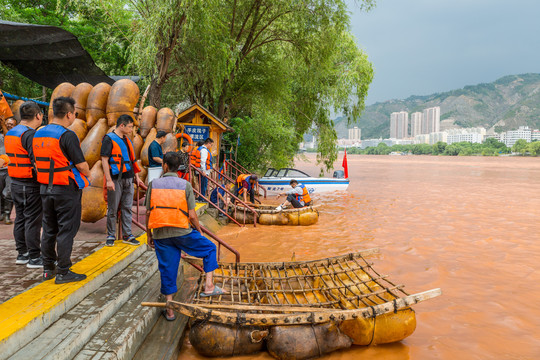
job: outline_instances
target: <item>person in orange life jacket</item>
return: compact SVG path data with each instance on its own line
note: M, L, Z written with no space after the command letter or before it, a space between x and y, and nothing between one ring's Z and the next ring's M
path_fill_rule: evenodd
M242 174L237 177L236 184L234 191L234 194L239 197L243 195L243 201L247 203L247 197L249 193L251 203L255 202L254 195L255 197L255 189L257 185L258 181L258 176L255 174Z
M13 205L11 193L11 179L8 174L8 161L5 161L3 165L0 168L0 208L1 212L0 219L2 221L7 225L12 224L11 215ZM5 120L0 117L0 125L2 129L2 134L0 134L0 154L5 155L6 153L4 143L6 133L18 124L16 120L12 115Z
M21 123L7 132L5 139L5 148L10 160L8 171L11 178L11 192L15 208L16 215L13 233L18 253L16 264L26 264L28 268L43 268L40 242L42 215L42 204L40 194L40 186L37 181L32 143L36 129L41 125L43 118L43 113L39 106L33 101L27 101L20 106Z
M203 258L203 268L206 274L205 289L201 296L211 296L223 294L223 290L217 286L213 284L213 271L218 268L216 250L216 246L209 240L203 236L195 209L196 204L193 191L190 183L178 177L177 172L181 160L176 152L169 152L164 155L162 168L164 173L161 178L155 179L149 184L146 196L147 220L146 224L148 244L155 249L161 278L161 292L168 300L172 300L174 295L177 291L177 275L182 251L192 256ZM166 309L163 313L167 320L171 321L175 319L174 312ZM190 228L190 223L194 228Z
M117 119L116 127L114 131L105 135L102 141L102 146L100 152L107 190L107 200L108 204L107 217L107 231L106 246L113 246L116 239L116 224L118 208L120 204L121 217L123 236L123 242L132 245L140 245L132 233L132 209L134 189L133 184L133 177L139 186L143 184L139 177L140 168L137 165L131 140L126 136L133 132L134 121L132 117L124 114Z
M56 275L55 283L60 284L84 280L86 275L74 273L70 269L72 263L70 259L74 240L81 223L81 205L82 189L89 185L90 170L82 152L79 139L75 133L67 128L72 124L77 115L75 111L75 100L70 97L58 97L53 102L53 117L48 125L36 131L33 141L33 150L37 174L37 181L41 184L40 189L43 213L42 226L42 238L41 243L44 273L43 280L52 279ZM55 260L58 264L56 269Z
M190 164L197 168L200 168L200 153L198 150L200 147L204 145L204 141L197 141L194 146L194 147L190 153ZM200 176L198 176L197 171L193 173L192 183L193 187L200 191L200 184L199 180Z
M212 156L211 151L214 141L213 139L207 138L202 146L197 149L200 154L200 170L208 176L210 175L212 166ZM207 191L208 179L204 177L201 177L200 187L200 191L203 196L207 196ZM202 197L198 199L201 201L206 201Z
M277 195L287 195L287 200L275 209L279 211L285 208L289 205L291 205L295 208L300 208L311 205L311 199L309 193L307 189L304 185L293 179L290 182L292 189L287 191L286 193L282 193Z

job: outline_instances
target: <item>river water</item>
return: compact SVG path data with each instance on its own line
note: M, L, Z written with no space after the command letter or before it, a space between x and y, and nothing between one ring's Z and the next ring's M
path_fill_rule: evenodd
M294 252L297 260L318 259L375 247L381 248L381 254L373 258L377 271L389 275L393 282L404 285L410 294L441 287L443 296L416 305L417 329L412 335L399 343L369 347L355 347L327 355L324 359L540 359L540 160L536 158L496 157L366 156L348 155L350 184L347 192L314 196L315 202L321 206L319 223L309 227L292 227L264 226L240 228L228 224L218 235L241 252L242 261L289 261ZM314 175L319 172L312 154L297 162L297 167ZM186 339L179 359L201 359ZM270 359L268 353L238 359ZM266 203L278 203L276 197L267 199ZM341 155L335 169L341 168ZM224 259L233 261L232 255Z

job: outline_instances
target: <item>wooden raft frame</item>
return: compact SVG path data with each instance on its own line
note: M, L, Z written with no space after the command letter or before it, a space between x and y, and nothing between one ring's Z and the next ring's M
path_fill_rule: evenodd
M379 274L365 258L381 253L378 248L362 251L320 260L287 262L249 263L233 263L219 262L219 267L214 273L214 283L226 291L224 295L208 297L201 297L204 287L205 274L201 274L197 291L192 304L170 301L166 303L143 303L143 305L166 307L196 319L226 324L269 326L280 325L314 324L363 318L370 318L394 311L408 308L412 305L441 295L441 289L435 289L411 295L403 290L404 285L395 285L384 275ZM199 263L201 259L185 258L190 262Z

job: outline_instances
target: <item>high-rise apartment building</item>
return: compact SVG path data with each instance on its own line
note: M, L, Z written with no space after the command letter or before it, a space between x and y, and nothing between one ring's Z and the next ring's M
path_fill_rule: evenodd
M390 138L399 139L408 138L408 114L405 110L400 112L395 112L391 114L390 119Z
M348 139L351 140L360 140L361 138L361 129L357 127L352 127L354 128L348 129Z
M532 134L532 130L527 126L521 126L517 129L519 130L508 131L506 132L506 136L505 143L507 147L512 147L519 139L523 139L527 142L531 142Z
M420 112L416 112L411 114L411 137L415 137L417 135L422 134L422 124L423 114Z
M429 134L435 132L440 132L440 107L434 107L423 110L422 129L422 134Z

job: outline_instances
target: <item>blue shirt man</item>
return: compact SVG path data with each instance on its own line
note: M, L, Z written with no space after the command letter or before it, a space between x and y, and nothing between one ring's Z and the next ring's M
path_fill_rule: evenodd
M166 138L167 133L164 131L158 131L155 140L149 145L148 151L149 167L161 167L163 162L163 151L161 146L164 142Z

